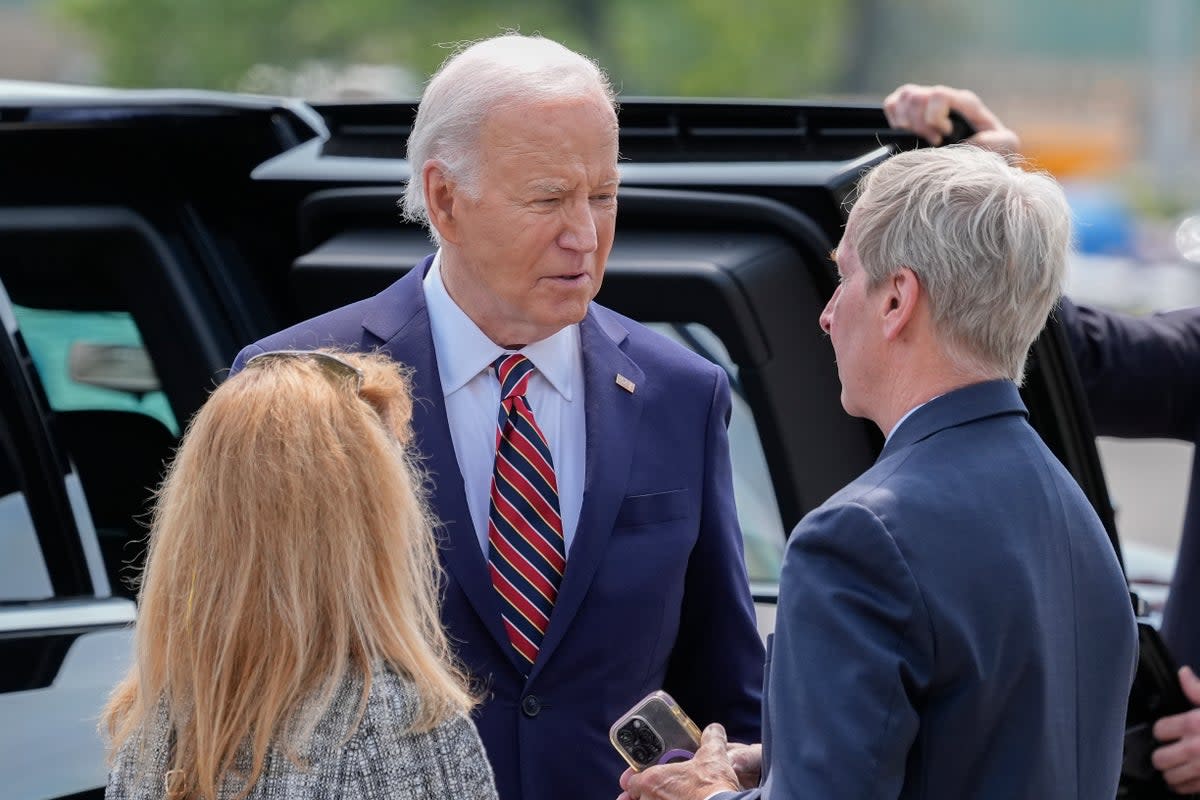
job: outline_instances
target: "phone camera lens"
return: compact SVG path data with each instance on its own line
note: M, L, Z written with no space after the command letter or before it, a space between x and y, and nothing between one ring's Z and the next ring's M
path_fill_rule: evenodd
M617 731L617 740L635 762L642 766L653 764L664 751L662 740L645 720L639 717L635 717L630 720Z

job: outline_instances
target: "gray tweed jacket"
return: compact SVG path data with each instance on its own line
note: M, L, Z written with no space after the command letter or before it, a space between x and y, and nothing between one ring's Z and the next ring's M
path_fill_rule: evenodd
M297 765L278 748L270 749L261 775L249 795L249 800L324 800L495 800L497 796L490 767L476 729L467 717L459 714L427 733L407 733L419 704L410 681L380 668L375 671L365 714L354 734L345 738L356 715L362 684L361 677L350 678L341 686L328 713L318 723L312 740L298 750L307 767ZM108 782L106 800L161 800L169 755L170 739L165 712L152 731L127 741L117 755ZM216 800L233 797L242 786L235 780L226 782ZM238 764L241 769L249 765L248 756Z

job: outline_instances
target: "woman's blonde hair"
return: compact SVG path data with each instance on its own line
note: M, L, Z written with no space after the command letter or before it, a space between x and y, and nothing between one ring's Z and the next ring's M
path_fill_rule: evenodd
M132 737L147 735L164 710L173 738L171 796L217 798L223 782L233 777L246 795L260 775L270 746L282 744L295 761L300 743L327 710L339 685L351 673L364 678L359 719L365 708L373 667L381 664L410 679L420 700L414 730L426 730L474 704L464 676L454 664L438 612L439 571L432 521L425 507L422 475L409 447L412 400L406 375L386 356L323 351L359 369L363 379L317 356L264 357L218 386L191 422L158 494L139 599L135 664L115 690L102 718L117 750ZM251 764L247 773L234 767L240 753Z

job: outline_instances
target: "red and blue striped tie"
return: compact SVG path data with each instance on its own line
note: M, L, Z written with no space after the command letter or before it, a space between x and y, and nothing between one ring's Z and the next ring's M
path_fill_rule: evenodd
M492 581L502 600L502 618L511 643L521 658L532 666L545 633L565 567L565 549L556 480L550 450L525 396L534 365L523 355L509 353L493 362L501 387L501 406L498 419L497 450L492 483L489 516L489 564Z

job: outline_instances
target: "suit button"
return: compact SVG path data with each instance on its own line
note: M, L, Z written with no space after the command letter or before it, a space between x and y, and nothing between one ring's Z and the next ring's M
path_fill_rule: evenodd
M523 698L521 705L522 712L528 717L532 718L537 716L540 712L542 705L538 697L534 695L528 695Z

